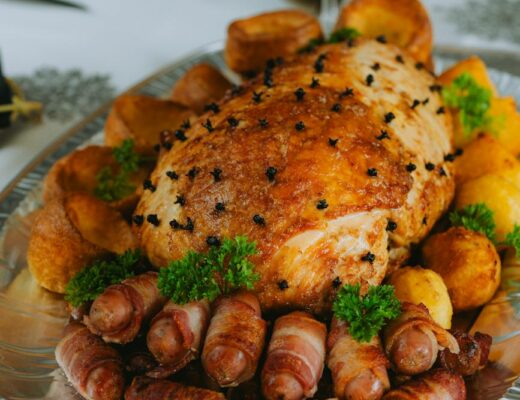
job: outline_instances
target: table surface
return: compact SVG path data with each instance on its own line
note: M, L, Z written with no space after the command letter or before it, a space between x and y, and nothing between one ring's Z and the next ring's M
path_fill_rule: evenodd
M34 1L0 0L0 47L4 72L8 76L19 77L22 86L36 92L46 91L45 98L49 98L48 110L58 109L63 115L46 114L43 124L38 126L17 125L0 135L0 191L4 188L36 155L99 102L127 88L197 47L225 37L226 27L231 20L267 10L298 7L317 14L317 0L183 0L75 0L87 7L86 11L47 5ZM514 19L520 12L520 0L424 0L435 27L435 42L449 53L449 48L471 48L477 54L490 51L508 54L520 54L520 26ZM519 64L510 63L508 55L502 65L511 72L520 74ZM37 70L42 67L52 67L52 70Z

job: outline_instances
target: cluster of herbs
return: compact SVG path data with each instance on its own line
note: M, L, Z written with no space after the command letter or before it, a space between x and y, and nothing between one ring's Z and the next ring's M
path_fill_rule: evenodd
M301 48L298 52L301 53L311 52L317 47L321 45L326 44L338 43L358 38L361 34L358 30L349 27L345 27L340 29L333 32L328 39L317 38L311 39L307 45Z
M373 337L380 331L387 322L398 317L401 313L401 303L396 297L393 285L370 286L366 294L361 296L361 287L359 283L355 285L345 285L339 291L333 304L332 310L337 318L348 323L349 334L359 342L370 342Z
M450 107L458 110L459 120L464 130L464 134L468 136L472 134L476 129L480 129L493 132L494 128L494 119L489 113L491 105L492 94L490 90L479 85L473 77L469 73L465 72L454 79L452 83L448 86L443 88L442 93L445 104Z
M117 255L110 259L97 261L90 266L77 273L68 283L65 290L65 300L73 306L78 307L84 303L95 300L110 285L119 283L126 279L139 273L139 265L141 258L141 252L138 250L128 250L121 255Z
M137 171L142 163L146 161L143 157L136 152L134 148L134 141L131 139L125 139L120 146L113 149L113 156L118 165L117 170L110 166L106 166L100 170L96 177L97 183L95 190L95 195L100 199L106 201L113 201L121 199L131 194L135 191L136 187L131 180L131 174Z
M461 226L467 229L479 232L483 234L496 245L502 245L509 246L515 249L516 254L520 256L520 227L518 224L514 224L513 230L507 234L505 240L499 243L496 238L496 225L494 219L493 211L484 203L479 203L475 204L469 205L462 209L449 214L450 221L453 226Z
M237 289L252 289L255 282L259 280L259 275L254 272L254 266L249 257L257 254L256 242L248 242L247 236L237 236L233 239L224 239L220 246L212 246L207 253L198 253L190 250L182 259L170 262L168 266L159 270L158 287L161 293L177 304L182 304L203 299L213 300L221 294L227 294Z

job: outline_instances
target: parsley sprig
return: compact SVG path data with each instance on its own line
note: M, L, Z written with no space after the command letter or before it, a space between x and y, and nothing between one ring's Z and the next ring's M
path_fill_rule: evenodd
M257 253L256 243L248 241L246 236L237 236L233 239L226 238L219 247L211 247L210 251L206 254L190 251L182 259L171 262L168 266L159 270L158 287L161 293L177 304L183 304L205 298L211 301L221 294L227 294L236 289L243 288L252 289L255 282L259 280L259 275L254 272L254 266L248 258Z
M140 164L145 160L134 150L134 141L131 139L125 139L120 146L113 149L113 156L119 165L119 168L116 174L110 166L103 167L96 176L97 184L94 194L100 199L106 201L113 201L121 199L133 193L136 187L130 180L130 175L138 170Z
M461 226L467 229L482 233L488 237L492 242L496 242L496 235L495 231L496 225L494 219L493 212L485 203L478 203L476 204L469 205L462 209L450 213L449 217L450 221L453 226Z
M520 226L516 224L514 224L514 226L513 231L507 234L505 240L503 244L511 247L515 249L516 255L519 256L520 254Z
M493 119L489 114L491 103L492 94L490 90L479 85L473 77L469 73L465 72L455 78L451 84L443 89L442 94L446 105L459 111L459 118L464 130L464 134L468 136L477 129L483 129L492 130Z
M324 40L325 39L317 38L311 39L307 45L299 49L298 53L304 53L313 51L317 47L324 44L333 43L339 43L348 40L352 40L362 35L359 31L354 28L344 27L333 32L328 39Z
M359 342L369 342L382 328L389 320L397 318L401 312L401 304L395 295L393 286L389 285L374 286L370 286L366 295L362 296L360 293L360 283L353 285L346 285L341 288L337 295L332 308L336 318L348 322L350 335Z
M137 265L141 258L141 252L138 250L127 250L124 254L115 256L112 260L101 260L96 262L89 267L85 268L76 274L68 283L65 290L65 300L69 302L73 306L77 307L86 302L94 300L98 296L110 285L119 283L137 272Z

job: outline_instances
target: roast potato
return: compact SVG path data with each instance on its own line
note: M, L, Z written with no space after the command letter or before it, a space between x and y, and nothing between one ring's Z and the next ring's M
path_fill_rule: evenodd
M34 277L41 286L53 292L64 293L66 284L75 274L95 260L112 252L121 253L127 249L137 247L137 242L129 226L118 212L103 202L85 193L70 193L62 199L55 199L47 203L37 216L32 227L27 256L27 260L29 268Z
M336 29L347 27L355 28L364 36L374 38L383 35L388 41L397 45L406 50L419 61L431 67L431 57L433 45L432 38L432 26L427 12L419 0L353 0L342 9L336 24Z
M469 73L479 85L490 90L494 97L498 95L496 88L490 78L485 64L478 56L472 56L455 64L440 75L438 79L441 85L447 86L451 84L456 78L464 73Z
M115 100L106 122L104 131L105 137L105 143L109 146L114 147L118 146L126 139L133 139L135 144L136 151L143 155L150 156L157 155L153 148L159 141L159 136L162 131L179 129L182 123L194 116L194 112L185 107L170 100L163 100L147 96L139 95L122 95Z
M456 172L455 176L456 184L459 185L469 180L491 173L497 173L502 171L520 167L520 163L495 137L488 134L481 133L465 147L462 155L455 160Z
M239 73L245 73L262 70L265 66L267 60L279 57L286 57L296 54L298 50L305 46L313 39L321 39L323 35L319 21L314 17L304 12L297 10L283 10L256 15L249 18L235 21L229 25L224 54L225 60L230 69Z
M433 271L419 267L412 267L408 266L399 269L392 273L389 279L389 283L394 286L396 295L399 300L418 304L422 303L427 307L432 318L441 326L446 329L450 329L453 311L448 290L443 280L440 275Z
M112 169L113 173L117 173L119 169L118 164L113 156L113 149L106 146L91 145L73 152L57 161L50 170L44 181L43 192L43 198L46 203L54 199L63 199L67 193L78 192L84 192L94 195L97 184L97 176L103 168L108 167ZM109 204L126 215L130 213L136 205L142 190L142 182L148 175L152 167L151 165L143 165L139 170L130 176L131 183L136 186L135 192L121 199L112 201Z
M206 105L219 100L223 97L226 91L231 88L231 84L221 72L213 66L208 64L197 64L188 70L175 84L172 89L171 96L171 100L192 110L199 114L203 113Z
M452 227L448 231L433 235L427 239L422 249L423 258L426 266L441 275L447 287L455 312L474 309L487 303L493 296L500 283L501 267L500 258L492 242L483 234L460 227Z
M516 186L497 174L488 174L466 182L459 187L457 191L455 204L457 209L461 209L472 204L484 203L493 211L494 219L496 226L496 237L498 241L503 241L507 233L511 232L515 224L520 224L520 191Z
M510 152L516 156L520 155L520 114L517 110L516 100L512 97L498 97L492 99L489 113L493 117L494 121L493 125L494 133L500 143L502 143Z

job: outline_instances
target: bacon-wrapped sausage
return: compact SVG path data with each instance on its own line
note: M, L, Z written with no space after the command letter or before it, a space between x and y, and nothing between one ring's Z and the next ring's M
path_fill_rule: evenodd
M387 370L389 363L383 351L380 339L377 335L368 343L361 343L352 338L348 331L348 324L333 317L327 344L328 353L327 358L327 364L332 374L335 396L340 399L357 400L378 400L390 386Z
M327 332L325 325L315 319L309 313L296 311L278 318L275 323L271 340L268 347L267 356L261 375L263 395L268 399L281 399L288 400L312 397L317 390L317 386L323 372L325 356L325 344Z
M110 342L123 344L131 342L137 335L143 323L155 315L166 302L166 298L160 295L157 286L158 273L154 272L148 272L143 274L131 277L125 280L120 284L113 285L107 288L93 303L88 317L85 317L84 322L92 332L102 337L106 342Z
M123 363L117 351L88 330L83 324L76 322L70 322L65 329L64 336L56 347L55 354L57 362L64 372L72 386L85 398L95 400L119 400L123 394L124 386Z
M461 351L457 354L453 354L447 349L442 350L439 355L439 364L445 369L463 376L473 375L479 369L487 364L490 349L492 342L492 336L476 332L474 336L460 331L456 331L452 333L459 345Z
M451 373L444 369L434 369L405 383L401 386L387 393L382 400L466 400L466 389L464 381L461 376Z
M158 380L147 377L136 377L128 388L125 393L125 400L225 400L225 396L221 393L205 389L187 386L167 380Z
M210 317L209 301L202 300L181 305L177 305L170 301L166 304L161 312L155 316L151 323L147 338L147 347L161 365L157 368L147 373L147 375L156 378L165 378L181 369L192 360L197 358L207 329Z
M266 323L261 317L260 305L256 296L250 292L241 291L227 297L217 299L213 316L209 326L202 354L202 363L207 374L213 378L221 387L236 386L249 379L254 375L265 341Z
M459 347L455 338L447 331L434 322L430 316L428 310L423 304L417 305L403 301L402 308L402 314L396 319L390 322L386 327L384 331L384 348L391 362L393 368L397 373L405 375L417 375L430 369L436 361L439 350L443 348L447 348L453 353L459 353Z

